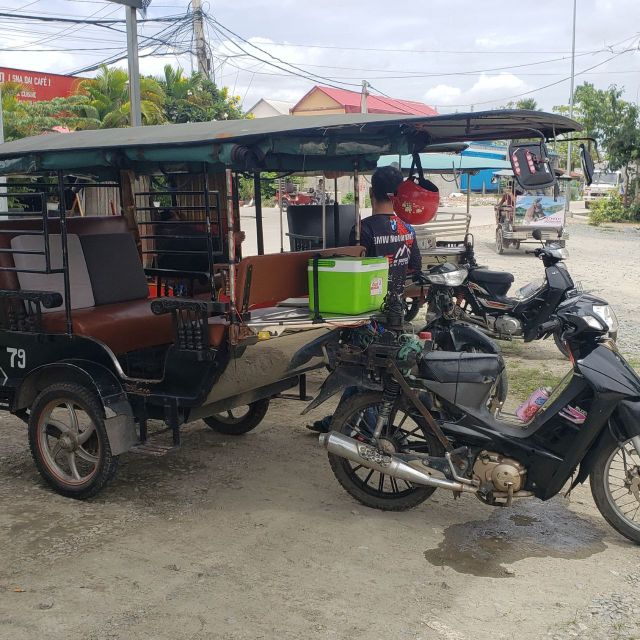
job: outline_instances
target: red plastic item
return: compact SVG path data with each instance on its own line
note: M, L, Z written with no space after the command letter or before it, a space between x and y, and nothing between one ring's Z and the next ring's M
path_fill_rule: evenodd
M423 331L422 331L418 333L418 337L422 340L432 340L432 336L431 332Z
M391 196L395 213L402 220L412 225L419 225L424 224L432 220L436 215L439 204L439 192L427 190L414 182L413 179L409 178L403 182L398 188L394 196Z

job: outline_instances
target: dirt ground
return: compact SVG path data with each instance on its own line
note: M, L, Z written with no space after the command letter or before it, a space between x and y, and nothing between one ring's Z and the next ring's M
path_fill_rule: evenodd
M57 496L41 483L30 458L23 424L3 416L0 434L0 639L49 640L360 639L446 640L518 638L639 638L640 552L607 526L595 509L587 486L577 489L569 500L559 497L547 503L524 500L511 509L491 509L469 495L457 501L443 490L409 513L381 513L354 502L338 485L314 436L305 430L299 402L277 399L259 428L242 438L221 437L199 422L185 429L184 446L163 459L124 454L116 480L98 498L80 503ZM621 347L639 361L637 315L639 304L639 232L598 230L573 223L569 267L575 278L613 303L621 319ZM534 387L568 368L550 343L506 346L511 373L538 371L530 378ZM492 249L492 227L475 228L478 254L492 267L513 270L519 286L542 273L540 262L519 252L497 257ZM315 390L323 377L313 374L309 391ZM514 384L517 395L527 391Z

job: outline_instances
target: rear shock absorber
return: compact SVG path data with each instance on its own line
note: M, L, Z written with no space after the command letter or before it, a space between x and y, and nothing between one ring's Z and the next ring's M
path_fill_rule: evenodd
M394 378L389 376L385 382L382 400L382 405L377 417L375 429L373 436L374 442L377 442L381 435L383 428L387 425L394 404L400 394L400 385Z

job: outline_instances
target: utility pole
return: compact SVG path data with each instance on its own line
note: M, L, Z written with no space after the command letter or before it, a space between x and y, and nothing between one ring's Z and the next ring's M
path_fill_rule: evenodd
M363 79L362 83L361 104L361 113L365 114L368 113L368 97L369 93L368 90L369 85L367 81Z
M572 36L571 76L570 81L569 112L569 117L573 119L574 97L575 62L575 48L576 26L576 14L577 0L573 0L573 13ZM569 139L567 149L567 173L570 178L572 168L572 143ZM568 192L566 193L565 204L565 213L570 212L571 187L569 182Z
M130 104L130 122L131 126L142 126L141 113L141 103L140 80L138 52L137 15L137 11L135 7L131 6L125 6L126 18L126 31L127 37L128 59L129 90Z
M198 72L207 78L211 78L211 61L208 52L207 44L205 38L203 19L202 0L192 0L193 12L193 27L196 46L196 51L198 67Z

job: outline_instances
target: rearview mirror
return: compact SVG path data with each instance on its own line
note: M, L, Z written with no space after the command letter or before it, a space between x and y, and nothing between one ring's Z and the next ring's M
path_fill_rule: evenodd
M588 186L592 184L593 177L594 171L594 164L593 160L589 151L584 144L580 144L580 156L585 183Z
M542 239L542 233L540 229L534 229L532 233L532 237L536 240L541 241Z
M546 146L543 142L535 143L520 144L512 143L509 148L509 156L512 168L515 178L520 186L526 190L533 190L542 189L553 185L556 181L554 173L551 168Z

